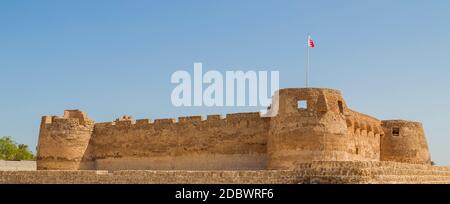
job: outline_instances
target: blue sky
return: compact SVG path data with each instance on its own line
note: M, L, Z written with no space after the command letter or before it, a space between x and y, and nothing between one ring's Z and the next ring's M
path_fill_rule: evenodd
M16 141L36 147L40 119L41 115L61 115L64 109L80 108L97 121L111 121L125 114L140 118L157 118L259 110L259 108L175 108L170 101L170 94L175 85L170 83L170 75L177 70L193 70L193 62L203 62L203 70L280 70L280 87L303 87L304 75L306 33L311 33L317 46L311 53L311 85L315 87L327 87L341 89L348 104L352 109L372 115L381 119L407 119L424 122L433 160L442 165L450 165L450 139L449 135L450 101L450 3L444 0L424 1L401 0L395 1L280 1L247 0L197 1L174 0L156 1L44 1L28 1L2 0L0 7L0 135L11 135Z

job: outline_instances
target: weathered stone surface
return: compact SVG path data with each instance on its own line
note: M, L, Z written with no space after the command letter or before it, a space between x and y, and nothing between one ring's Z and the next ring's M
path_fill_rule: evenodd
M412 164L391 162L365 161L348 162L344 161L322 161L299 164L294 170L249 170L227 171L222 170L218 171L160 170L123 170L110 172L106 171L92 170L72 170L74 171L60 170L20 171L0 171L0 183L24 184L47 183L51 184L55 183L64 184L93 184L97 183L108 184L123 184L127 183L146 184L223 184L238 183L267 184L288 183L295 184L324 183L328 184L341 183L416 183L430 184L435 183L450 183L450 168L446 167L437 167L418 164Z
M0 171L29 171L36 170L36 162L34 161L8 161L0 160Z
M112 122L95 123L83 112L76 110L65 111L64 117L52 116L43 116L39 138L37 166L38 170L106 170L110 171L131 170L213 170L217 171L234 170L265 170L263 171L243 171L253 174L266 174L270 172L285 172L268 170L281 170L294 171L297 176L299 167L305 165L315 165L317 161L336 162L322 165L346 165L350 162L364 162L355 164L357 169L339 166L328 172L343 171L347 175L353 175L352 182L358 176L368 181L365 172L370 168L375 170L379 167L360 167L357 165L384 165L383 161L391 161L415 164L429 168L431 161L423 129L420 123L405 121L381 121L373 117L351 110L338 90L313 88L293 88L278 90L273 98L273 102L267 114L261 117L259 113L240 113L228 114L224 117L217 115L210 115L205 118L200 116L186 116L175 119L142 119L136 120L126 115ZM307 108L298 108L298 101L306 101ZM346 177L334 177L343 183Z
M421 123L408 121L398 120L390 120L388 121L382 121L383 127L385 134L381 140L381 160L402 162L411 163L427 164L431 163L431 160L423 128ZM397 136L393 135L393 129L398 127L399 133Z

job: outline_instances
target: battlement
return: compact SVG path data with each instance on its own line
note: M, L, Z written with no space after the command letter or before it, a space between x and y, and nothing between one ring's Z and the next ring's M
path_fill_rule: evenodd
M366 115L355 111L348 111L348 115L346 117L346 121L347 127L353 131L363 131L372 132L375 134L381 134L383 133L381 125L381 121L371 116Z
M293 114L306 111L320 113L334 112L337 113L345 114L347 109L345 101L342 96L341 92L339 90L324 88L288 88L286 89L282 89L276 92L274 96L275 96L276 100L271 108L275 109L277 113L272 115L277 115L279 114L284 115ZM304 102L306 105L306 107L299 108L299 102Z
M86 113L83 112L79 110L65 110L63 116L43 116L41 120L41 126L43 125L60 124L58 125L67 124L81 125L84 126L89 125L93 125L94 121L89 118Z
M177 119L173 118L165 118L150 120L152 119L140 119L134 120L132 116L126 115L120 118L119 118L112 122L107 122L95 123L95 127L103 129L108 128L115 126L137 127L146 126L155 126L153 127L161 126L165 126L171 124L178 125L182 125L202 123L216 122L221 120L230 122L240 120L264 119L259 112L249 112L247 113L238 113L226 114L226 116L220 115L208 115L205 117L197 115L195 116L186 116L178 117ZM57 118L59 116L51 116ZM66 120L73 120L71 119L63 119Z
M180 123L193 122L198 122L203 120L202 116L187 116L183 117L179 117L178 120Z
M258 112L236 113L202 116L198 115L156 119L135 119L131 116L125 115L110 122L95 123L85 113L78 110L65 110L63 116L46 116L42 117L38 148L38 169L77 169L122 170L176 169L183 170L238 170L293 169L300 163L319 161L391 161L429 165L430 159L424 133L420 123L399 120L381 121L377 118L354 111L348 108L340 90L317 88L289 88L278 90L275 94L271 105L266 114L262 115Z

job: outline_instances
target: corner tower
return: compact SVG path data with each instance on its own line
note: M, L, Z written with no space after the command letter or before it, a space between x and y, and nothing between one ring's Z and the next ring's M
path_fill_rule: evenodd
M317 161L348 161L353 159L352 145L349 141L347 125L345 116L347 112L347 106L339 90L332 89L312 88L293 88L289 89L282 89L275 93L272 109L276 110L276 114L271 112L272 116L270 127L267 146L268 158L268 169L294 169L298 163Z
M391 161L407 163L424 164L431 164L431 160L425 135L422 124L418 122L407 121L401 120L386 120L382 122L383 130L385 134L381 139L381 161Z
M93 147L91 138L94 125L94 121L88 118L86 114L78 110L64 110L64 117L56 116L43 116L41 121L39 138L38 142L37 159L37 170L71 170L94 169Z

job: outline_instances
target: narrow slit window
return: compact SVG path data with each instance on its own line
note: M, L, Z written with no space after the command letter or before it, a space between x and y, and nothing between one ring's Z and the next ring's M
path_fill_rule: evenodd
M305 100L300 100L299 102L298 100L297 108L300 109L307 109L307 101Z
M395 136L399 136L400 134L400 128L396 127L395 126L392 130L392 135Z
M343 114L344 114L344 110L342 101L338 101L338 105L340 113Z

